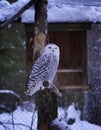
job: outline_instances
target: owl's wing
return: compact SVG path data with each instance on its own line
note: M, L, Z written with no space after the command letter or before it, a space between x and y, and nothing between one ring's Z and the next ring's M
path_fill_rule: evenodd
M46 54L45 54L41 56L40 56L36 61L33 67L32 68L31 75L30 73L29 80L27 86L28 88L32 88L36 86L36 84L37 84L42 81L43 81L46 75L46 74L49 70L49 66L51 59L50 55Z

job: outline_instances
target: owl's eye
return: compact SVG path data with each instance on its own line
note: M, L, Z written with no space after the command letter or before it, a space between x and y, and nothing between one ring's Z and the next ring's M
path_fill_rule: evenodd
M54 48L57 49L57 47Z
M48 48L51 49L51 47Z

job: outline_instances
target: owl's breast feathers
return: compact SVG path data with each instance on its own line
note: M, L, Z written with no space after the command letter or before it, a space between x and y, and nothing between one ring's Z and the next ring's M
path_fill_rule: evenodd
M52 54L45 54L43 55L37 59L33 67L32 66L32 71L30 75L28 84L28 88L31 87L35 87L36 84L41 81L48 80L53 80L54 76L53 78L53 74L56 70L58 65L57 61L56 56L55 56Z
M36 90L40 89L41 86L40 86L43 82L44 81L48 81L53 82L57 69L58 65L58 60L56 56L50 53L42 55L36 60L36 61L32 68L31 75L30 73L29 80L27 86L30 91L30 93L32 93L31 91L33 90L33 94L34 92L33 88L34 89L36 89Z

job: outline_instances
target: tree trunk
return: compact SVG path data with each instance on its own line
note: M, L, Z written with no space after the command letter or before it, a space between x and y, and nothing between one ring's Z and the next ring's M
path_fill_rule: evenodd
M57 116L57 98L56 94L55 94L48 89L44 89L46 90L40 90L36 95L36 103L38 110L38 122L37 127L38 125L38 130L50 130L51 128L50 124L52 120L56 118ZM40 55L42 53L43 49L45 46L47 42L47 5L48 1L46 0L36 0L35 5L35 20L34 37L34 49L33 60L35 61Z
M55 119L57 116L57 102L56 98L57 100L57 95L49 90L50 89L45 89L42 91L40 90L37 95L36 98L36 104L38 108L38 130L50 130L51 126L51 121Z
M46 43L47 31L47 2L48 4L47 0L36 0L35 5L35 20L34 35L34 53L33 56L35 61L40 55Z

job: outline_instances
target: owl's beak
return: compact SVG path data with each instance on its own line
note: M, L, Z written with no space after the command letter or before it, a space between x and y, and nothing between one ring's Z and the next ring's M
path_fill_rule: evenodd
M54 52L54 49L51 51Z

